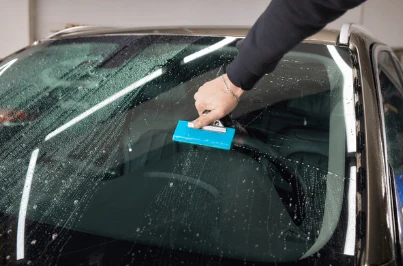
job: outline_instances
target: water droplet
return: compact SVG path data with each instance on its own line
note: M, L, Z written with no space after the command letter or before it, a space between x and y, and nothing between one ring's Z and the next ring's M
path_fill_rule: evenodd
M31 243L31 245L35 245L37 242L37 240L32 240Z
M77 205L78 204L78 200L75 200L74 203L74 205Z
M33 208L35 211L37 209L37 205L34 205Z
M137 227L136 232L140 232L140 228L138 228Z
M55 232L52 236L52 240L55 240L57 238L58 234L56 233Z
M172 181L169 185L171 188L173 186L173 182Z

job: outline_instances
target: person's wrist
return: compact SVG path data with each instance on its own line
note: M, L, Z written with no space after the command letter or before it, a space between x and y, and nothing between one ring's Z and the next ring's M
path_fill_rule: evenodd
M229 79L227 74L224 74L223 77L229 88L230 89L231 89L234 94L239 98L241 98L242 94L246 91L239 87L238 87L232 83L230 79Z

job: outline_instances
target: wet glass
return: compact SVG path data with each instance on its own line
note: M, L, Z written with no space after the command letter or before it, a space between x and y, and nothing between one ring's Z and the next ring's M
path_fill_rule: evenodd
M355 122L350 60L348 50L325 45L301 44L283 58L274 72L263 77L252 91L245 94L232 116L236 132L232 147L229 151L173 142L172 135L178 120L192 120L197 117L193 95L203 83L220 75L237 54L236 38L156 35L81 37L45 42L5 59L0 66L0 260L11 262L19 261L35 265L93 265L99 262L112 265L148 264L165 265L169 263L203 265L212 264L285 263L309 264L326 262L333 265L354 263L355 233L355 204L348 195L354 170L354 146L355 132L350 124Z
M377 55L377 69L379 85L379 88L382 98L383 117L384 125L387 155L390 173L394 182L395 207L396 213L397 230L399 231L399 239L401 245L403 236L402 228L403 218L403 152L402 148L403 140L403 118L402 114L403 108L403 92L401 70L399 73L399 67L394 60L391 54L387 51L380 51Z

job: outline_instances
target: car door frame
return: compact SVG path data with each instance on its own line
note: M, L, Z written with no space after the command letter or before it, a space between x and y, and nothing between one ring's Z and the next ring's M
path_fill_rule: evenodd
M386 174L387 168L384 162L380 118L377 103L376 87L372 65L371 46L378 41L367 32L355 27L348 32L349 37L348 42L344 44L339 42L339 45L345 45L350 49L353 65L353 77L354 81L353 86L355 96L357 139L357 151L356 155L357 163L357 190L356 194L357 202L356 225L356 243L357 265L396 265L395 257L395 248L392 243L395 237L394 228L387 226L391 223L389 218L392 214L391 197L385 197L384 187L389 187L389 181Z
M372 64L374 75L375 88L377 93L379 118L380 118L383 149L383 157L385 165L388 166L388 170L386 173L390 186L388 190L390 193L393 213L391 218L395 234L394 242L395 248L395 255L398 263L402 263L403 253L403 227L403 216L398 214L400 213L397 210L397 195L396 197L397 189L394 180L395 177L392 170L388 160L388 153L386 137L386 130L384 109L382 105L383 101L379 76L378 60L378 56L380 52L388 52L391 56L398 75L401 75L402 70L399 71L400 64L397 58L392 49L383 44L377 43L372 46L371 57L372 55ZM401 78L397 81L403 84ZM403 91L399 91L402 93L403 97Z

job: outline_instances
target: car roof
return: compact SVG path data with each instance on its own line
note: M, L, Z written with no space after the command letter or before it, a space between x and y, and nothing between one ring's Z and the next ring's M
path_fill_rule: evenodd
M85 26L78 26L59 31L49 36L42 41L78 37L106 35L146 34L148 35L152 34L161 35L182 35L205 36L224 36L245 37L250 27L224 27L220 26L216 27L191 26L187 27L143 27L131 28L109 27ZM340 31L338 30L329 30L325 29L312 36L305 39L305 42L319 43L335 45L337 41Z

